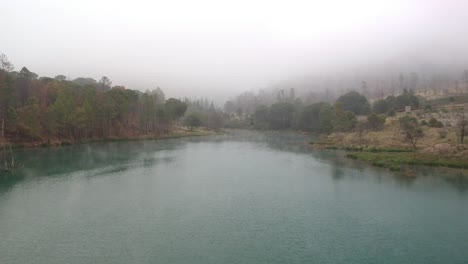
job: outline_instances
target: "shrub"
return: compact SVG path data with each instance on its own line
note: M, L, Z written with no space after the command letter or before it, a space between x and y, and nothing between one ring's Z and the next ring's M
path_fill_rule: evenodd
M387 101L383 99L382 100L378 100L374 103L372 108L375 113L382 114L388 112L392 106L388 99Z
M433 127L440 128L444 126L442 122L438 121L436 118L432 117L429 121L428 123L429 127Z
M190 127L190 129L192 132L194 127L199 127L202 123L202 122L199 116L195 114L191 114L185 118L184 123L186 126Z
M382 129L385 123L385 119L387 118L383 115L378 115L374 113L372 113L367 117L367 121L370 129L375 131L378 130Z
M447 134L447 131L444 129L442 129L438 131L439 135L440 138L442 139L446 138Z

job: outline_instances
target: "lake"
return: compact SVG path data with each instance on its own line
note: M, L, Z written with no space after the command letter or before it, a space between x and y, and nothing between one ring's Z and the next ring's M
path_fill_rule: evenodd
M417 177L407 177L345 158L343 152L311 150L306 144L312 138L295 133L285 133L236 131L227 135L159 140L98 143L52 148L17 150L15 155L20 167L11 175L0 174L0 263L45 263L214 263L468 263L468 178L458 171L417 167Z

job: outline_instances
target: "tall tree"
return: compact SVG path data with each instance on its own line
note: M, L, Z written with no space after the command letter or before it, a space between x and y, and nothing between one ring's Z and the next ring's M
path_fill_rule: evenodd
M367 123L370 129L375 131L380 130L384 127L386 117L383 115L379 115L375 113L371 113L367 118Z
M39 76L31 71L28 68L24 67L19 72L17 80L15 80L15 89L17 93L17 96L20 106L22 106L26 105L28 99L31 94L32 96L34 83L32 82Z
M58 75L54 77L56 78L55 79L59 81L64 81L68 78L64 75Z
M457 121L457 133L459 136L461 145L462 144L464 144L464 139L468 129L468 119L466 116L462 108L457 115L458 120Z
M366 97L362 95L355 91L351 91L343 95L338 98L337 102L341 103L344 110L353 112L354 114L359 115L364 115L369 113L370 111L370 106L368 102Z
M14 69L14 65L9 61L6 55L2 53L1 55L0 53L0 70L2 71L9 72L13 70Z
M183 116L185 112L187 109L187 104L179 100L174 98L171 98L167 100L165 106L167 112L169 116L172 120L176 120Z
M353 130L357 122L357 120L353 112L349 111L346 111L342 104L338 101L335 105L333 120L333 130L337 132L347 132Z
M41 110L37 101L36 98L33 97L29 99L27 104L23 106L18 109L18 117L19 121L17 125L17 130L21 137L32 140L36 140L40 139L43 133L41 123Z
M14 130L15 122L17 118L16 96L13 84L15 83L12 78L8 73L4 71L0 71L0 119L4 121L4 129L8 132Z
M272 128L279 129L287 129L292 127L294 119L294 115L295 109L293 104L292 103L284 102L279 102L281 103L276 103L271 106L270 109L270 116L269 118Z
M189 126L192 132L194 127L199 127L202 123L201 119L198 115L194 114L190 114L189 116L185 117L184 124L187 126Z
M467 69L466 70L465 69L463 73L463 77L465 84L465 88L468 93L468 69Z
M303 130L318 133L322 132L321 131L321 127L320 116L319 116L322 106L323 103L317 103L305 106L300 115L298 123L300 128Z
M269 110L268 106L264 105L261 105L257 107L254 113L254 121L255 127L260 128L267 128L269 125Z
M73 135L73 124L74 126L73 113L75 108L75 104L74 99L75 97L71 89L67 87L63 87L60 91L57 98L52 107L57 123L60 133L59 131L60 136L67 138L71 138Z
M100 89L103 90L108 90L110 89L112 85L112 81L110 81L110 79L106 76L102 76L98 83Z

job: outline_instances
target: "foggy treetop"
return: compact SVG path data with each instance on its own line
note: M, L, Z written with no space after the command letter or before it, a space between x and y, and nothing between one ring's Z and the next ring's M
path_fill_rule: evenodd
M0 35L1 53L7 54L19 71L24 65L41 76L55 76L60 73L71 80L84 76L97 79L106 74L117 85L132 87L142 91L160 86L172 97L211 97L219 104L242 92L270 88L305 90L312 91L361 89L364 80L370 89L389 89L397 86L401 73L407 82L415 72L418 76L419 86L434 81L461 80L468 56L468 38L465 33L468 2L460 0L421 0L295 1L216 1L212 0L192 1L113 1L107 0L61 1L7 0L2 2L0 22L4 26Z

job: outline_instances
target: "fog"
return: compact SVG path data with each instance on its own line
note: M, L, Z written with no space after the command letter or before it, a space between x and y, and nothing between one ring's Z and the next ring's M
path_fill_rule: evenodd
M402 71L443 70L456 72L468 67L468 37L466 33L468 16L468 2L452 0L380 1L376 0L340 1L335 0L321 1L217 1L213 0L185 1L102 1L2 0L0 22L2 26L0 37L0 52L6 53L18 70L24 65L41 76L65 75L69 78L90 77L97 79L106 74L114 84L140 90L153 89L159 86L171 97L210 97L220 102L241 92L273 86L285 80L300 79L313 75L330 76L371 75L375 72Z

